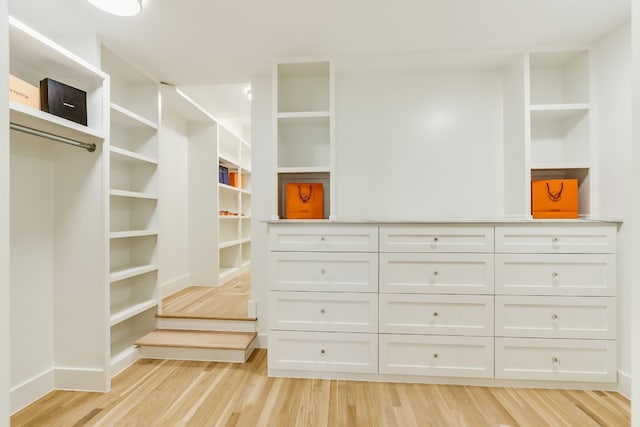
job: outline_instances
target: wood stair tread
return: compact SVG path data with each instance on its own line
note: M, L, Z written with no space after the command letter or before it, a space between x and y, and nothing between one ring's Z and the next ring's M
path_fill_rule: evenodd
M165 313L157 314L155 318L176 319L188 319L211 320L220 320L243 321L255 321L258 319L255 317L244 317L224 316L220 316L192 313L182 313L176 312L174 313Z
M163 347L195 348L208 349L242 350L246 350L257 335L255 332L237 332L215 331L172 330L166 329L157 329L138 339L134 344L140 346Z

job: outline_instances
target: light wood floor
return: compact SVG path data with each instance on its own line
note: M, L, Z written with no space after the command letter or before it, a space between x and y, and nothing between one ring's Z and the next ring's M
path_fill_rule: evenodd
M540 390L452 386L270 378L266 377L266 350L258 349L246 364L145 360L139 361L114 379L111 392L105 394L55 391L12 417L12 426L172 426L397 426L630 426L630 402L617 393L556 390Z
M191 286L164 298L162 308L162 315L170 317L185 317L231 319L248 319L247 311L250 294L250 273L247 272L217 287L197 286Z

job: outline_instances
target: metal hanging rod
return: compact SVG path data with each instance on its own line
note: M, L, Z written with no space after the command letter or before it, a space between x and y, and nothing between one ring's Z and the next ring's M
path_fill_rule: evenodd
M36 136L63 143L88 150L90 152L94 152L96 149L96 144L92 143L87 143L78 141L39 130L30 128L28 127L11 122L10 125L10 129Z

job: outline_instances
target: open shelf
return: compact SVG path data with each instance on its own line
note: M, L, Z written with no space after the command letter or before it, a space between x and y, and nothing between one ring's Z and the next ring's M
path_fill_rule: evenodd
M131 238L138 237L153 236L157 236L158 232L154 230L131 230L133 231L128 231L110 232L110 239Z
M10 100L9 106L11 122L22 126L85 143L100 143L105 139L101 129L90 128L63 118L30 107Z
M158 305L158 303L154 298L149 300L140 302L136 304L132 305L124 303L118 306L112 306L112 313L110 317L110 321L111 327L149 309Z
M113 282L123 280L137 276L150 272L158 270L158 264L148 264L146 265L136 265L122 266L112 270L110 274L110 281Z
M111 108L111 119L112 123L122 127L130 129L135 128L148 128L154 130L158 130L158 124L149 120L122 106L116 103L112 102L110 106Z
M122 197L142 199L157 200L158 196L154 194L123 190L111 189L110 192L110 196Z
M117 156L122 160L127 161L134 161L156 165L158 164L158 160L147 156L145 156L122 148L111 146L111 153Z
M308 62L296 62L280 63L276 65L277 85L277 113L329 111L330 107L330 65L328 61L312 61Z

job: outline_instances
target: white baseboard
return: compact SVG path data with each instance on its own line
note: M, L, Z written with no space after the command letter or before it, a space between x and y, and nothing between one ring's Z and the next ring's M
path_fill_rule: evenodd
M632 377L628 374L619 370L618 373L618 392L620 393L629 399L631 399L632 381Z
M268 334L264 333L258 333L257 338L256 348L268 348Z
M181 290L191 284L190 274L186 274L164 283L161 285L161 298L165 297Z
M12 415L45 395L54 390L55 370L52 368L31 379L26 381L21 384L11 388L10 393L10 411Z
M60 390L84 391L93 392L105 392L109 390L109 381L104 370L100 369L78 368L56 368L54 377L55 381L55 389Z

